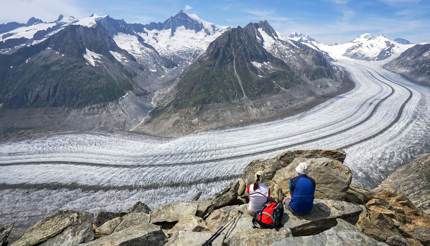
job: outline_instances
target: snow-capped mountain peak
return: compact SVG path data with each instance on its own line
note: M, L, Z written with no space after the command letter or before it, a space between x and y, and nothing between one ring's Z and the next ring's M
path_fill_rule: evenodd
M319 45L320 49L327 51L333 58L339 58L342 56L360 60L377 61L384 60L395 57L412 46L409 44L402 44L392 40L387 37L383 34L375 35L368 33L364 33L359 36L351 41L346 43L334 45Z
M80 25L86 27L93 27L98 23L96 22L102 19L107 17L107 15L100 15L92 14L91 16L82 18L77 21L72 23L74 25Z
M214 33L221 28L203 19L196 14L189 11L185 11L181 10L175 15L169 18L163 22L154 23L154 22L144 26L149 30L160 30L158 31L170 29L172 32L172 36L178 28L183 27L183 28L197 32L203 31L210 35Z
M215 25L202 19L197 15L188 11L181 10L180 12L164 21L165 22L152 23L143 26L143 30L138 32L138 35L142 37L146 43L150 44L153 47L161 54L171 58L177 63L190 62L204 52L211 42L224 32L226 29Z
M294 32L288 35L288 39L293 40L298 42L302 42L307 43L317 41L308 35L302 33Z

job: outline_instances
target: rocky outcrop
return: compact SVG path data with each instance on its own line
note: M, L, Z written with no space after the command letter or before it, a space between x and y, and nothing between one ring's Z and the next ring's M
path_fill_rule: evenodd
M166 236L163 232L160 227L149 223L145 223L132 227L131 227L104 237L102 237L96 240L82 245L89 246L110 246L119 245L123 246L128 245L149 245L153 246L164 245L166 238Z
M346 192L348 189L352 180L352 174L349 168L344 165L339 161L327 158L317 158L311 160L310 163L309 176L315 180L317 184L315 196L318 198L323 198L340 200L344 200L346 196ZM307 159L302 158L297 158L286 167L278 170L272 180L276 186L286 192L289 191L289 180L297 175L295 169L299 163Z
M91 214L72 211L59 211L59 212L37 223L24 233L24 235L17 241L11 245L16 246L43 245L76 245L80 243L88 242L94 238L94 235L91 226L94 217Z
M168 204L160 207L151 212L145 204L139 203L123 213L115 213L99 212L94 219L89 214L70 211L62 211L39 222L28 230L14 245L187 245L201 245L222 227L228 225L213 242L213 245L391 245L430 245L430 217L414 206L410 200L396 190L384 185L371 191L351 186L351 171L342 163L345 158L344 151L308 150L310 151L288 151L271 159L254 161L245 169L243 178L232 183L222 191L209 199ZM245 181L257 171L262 171L265 181L274 189L288 190L288 180L294 176L294 168L301 160L310 163L310 174L317 182L317 198L310 214L303 216L295 216L286 207L281 227L277 230L253 228L252 217L247 211L246 197L243 197Z
M357 245L378 246L382 246L387 244L378 241L362 233L353 225L341 219L336 219L336 225L330 229L319 234L309 236L297 237L288 237L273 243L272 245L277 246L285 245L294 246L316 246L339 245Z
M357 225L364 233L380 241L385 242L390 245L430 245L430 216L423 213L423 211L419 210L408 200L406 196L399 194L394 191L383 190L378 188L379 189L374 190L370 200L366 204L366 210L361 215Z
M430 154L426 154L421 156L417 159L408 164L403 166L398 169L387 178L379 187L382 189L393 189L397 192L402 193L408 197L416 207L425 210L423 211L430 215Z
M295 168L300 162L307 161L310 163L309 168L309 176L315 179L317 185L316 198L329 199L345 200L347 196L347 192L350 186L352 178L352 174L349 168L342 164L345 158L345 152L338 150L326 151L328 150L312 150L308 151L288 151L274 158L266 160L259 160L251 162L245 169L244 178L246 180L253 176L258 171L262 171L265 180L267 180L276 196L280 188L284 192L289 193L288 181L296 175Z

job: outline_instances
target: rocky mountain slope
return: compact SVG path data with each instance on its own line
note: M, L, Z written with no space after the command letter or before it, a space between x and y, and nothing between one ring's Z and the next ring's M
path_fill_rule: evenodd
M268 119L285 115L322 101L325 97L351 89L352 84L342 69L331 64L324 54L301 43L288 40L282 40L267 22L248 24L245 28L239 27L228 30L210 44L206 52L180 76L174 90L164 99L152 113L151 118L136 129L157 134L179 135L197 130L203 130Z
M0 131L11 131L23 129L50 130L82 129L81 130L105 128L128 130L142 119L152 106L152 97L161 90L168 88L173 80L202 52L221 29L202 20L192 14L187 14L181 12L162 23L140 24L131 24L105 16L92 16L80 19L61 16L52 23L33 18L26 23L9 23L1 25L0 42L0 82L1 86L0 107ZM175 50L164 52L174 44Z
M410 48L404 52L397 58L385 65L385 69L386 68L392 71L403 75L409 78L414 81L421 83L425 85L430 85L430 44L419 44Z
M2 24L0 26L0 54L9 54L14 52L20 48L27 46L34 45L41 42L49 37L65 28L67 26L78 22L80 21L73 17L65 17L61 14L55 21L49 22L45 22L39 19L33 17L29 19L26 23L21 23L13 22ZM97 18L95 15L88 18Z
M386 189L391 189L404 194L419 208L424 210L426 213L430 214L430 154L426 154L419 157L417 159L410 163L401 167L391 174L380 186L381 188Z
M271 159L253 161L245 169L242 177L218 194L208 199L201 200L197 197L191 201L173 203L151 210L148 206L139 202L127 211L121 212L100 211L96 214L72 211L60 211L40 221L22 233L15 228L5 225L0 227L0 242L15 245L134 245L201 245L222 226L232 224L214 240L213 245L390 245L430 245L430 216L414 206L403 194L380 187L370 191L351 186L352 173L350 169L343 164L346 152L334 150L298 150L285 152ZM313 211L307 216L296 216L285 208L282 226L279 230L253 228L251 216L246 212L247 206L246 199L243 195L244 181L258 171L262 171L264 180L271 188L275 195L279 189L288 191L288 180L295 175L294 169L302 160L310 163L310 175L316 180L317 188Z

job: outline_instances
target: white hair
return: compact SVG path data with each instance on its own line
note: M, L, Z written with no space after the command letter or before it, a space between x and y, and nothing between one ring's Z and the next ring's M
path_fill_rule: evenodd
M295 169L298 174L307 174L308 172L308 163L306 162L302 162L300 163L299 163L297 167Z

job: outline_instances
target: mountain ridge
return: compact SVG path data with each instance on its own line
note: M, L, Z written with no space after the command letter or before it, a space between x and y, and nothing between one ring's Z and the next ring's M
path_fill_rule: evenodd
M262 21L258 23L251 23L245 26L229 29L211 43L205 53L180 76L174 90L168 97L172 99L163 101L167 104L158 105L149 119L136 129L150 132L157 131L158 135L167 132L173 133L177 130L189 133L194 128L199 130L233 124L239 122L248 122L258 119L266 119L272 117L277 113L290 111L293 104L302 101L314 101L322 95L347 90L351 85L340 69L333 67L321 52L302 44L281 40L277 34L267 21ZM334 82L327 87L328 81ZM218 123L213 122L216 117ZM220 112L223 107L225 112Z

